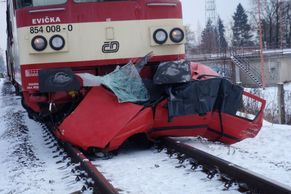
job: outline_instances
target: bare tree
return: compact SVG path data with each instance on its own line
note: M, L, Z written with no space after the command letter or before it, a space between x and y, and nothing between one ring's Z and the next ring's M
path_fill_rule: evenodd
M253 20L256 21L258 28L260 22L262 23L263 33L263 40L267 48L279 48L290 47L291 30L290 28L291 24L290 9L290 1L272 0L261 0L261 21L258 21L258 9L257 4L258 6L257 0L250 0L253 6L250 12Z

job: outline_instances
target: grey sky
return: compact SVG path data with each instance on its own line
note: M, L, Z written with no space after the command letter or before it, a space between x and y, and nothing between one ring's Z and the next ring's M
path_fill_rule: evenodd
M199 31L203 28L205 24L205 0L181 0L183 5L183 13L184 23L187 24L191 25L192 29L196 31L198 30ZM229 26L231 20L232 20L231 16L232 16L239 2L240 3L245 7L243 8L248 9L249 1L250 0L216 0L217 13L218 13L224 22L225 26ZM1 2L0 5L0 47L3 51L6 47L6 30L5 13L6 3ZM200 27L201 29L197 29L198 23L200 23Z
M192 30L194 30L194 31L197 35L200 34L203 29L205 25L205 0L180 0L182 1L183 9L183 14L184 24L186 25L190 25ZM238 4L241 3L243 7L247 10L250 8L250 0L216 0L216 9L217 15L219 15L223 21L224 24L226 28L226 33L229 33L232 20L232 16L234 13Z

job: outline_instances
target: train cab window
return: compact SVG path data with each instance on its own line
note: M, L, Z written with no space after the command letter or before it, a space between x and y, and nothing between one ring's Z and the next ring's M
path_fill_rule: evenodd
M126 1L124 0L74 0L74 2L79 3L94 2L105 2L120 1ZM131 0L126 0L129 1Z
M19 8L30 7L43 6L54 5L63 4L67 2L67 0L16 0L16 7Z

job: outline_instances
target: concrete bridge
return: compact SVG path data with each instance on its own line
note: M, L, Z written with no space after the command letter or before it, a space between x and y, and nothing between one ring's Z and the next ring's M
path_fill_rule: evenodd
M265 50L263 51L264 61L264 71L263 71L260 61L260 53L258 48L254 48L250 49L240 48L242 49L231 49L223 53L205 54L194 55L188 54L187 60L198 62L205 64L211 67L217 71L222 75L229 78L235 82L241 82L244 86L253 87L262 87L262 72L264 72L264 75L265 86L272 86L277 84L281 82L291 82L291 49L285 49Z

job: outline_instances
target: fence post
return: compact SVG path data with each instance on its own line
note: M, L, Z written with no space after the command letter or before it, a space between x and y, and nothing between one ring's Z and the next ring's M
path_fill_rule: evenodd
M238 66L234 64L235 72L235 82L238 83L236 84L241 83L240 73L240 69L237 67Z
M279 116L279 124L286 124L285 113L285 108L284 93L284 85L281 81L279 84L278 82L278 89L277 96L278 100Z

